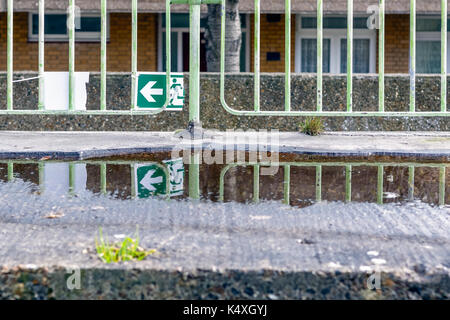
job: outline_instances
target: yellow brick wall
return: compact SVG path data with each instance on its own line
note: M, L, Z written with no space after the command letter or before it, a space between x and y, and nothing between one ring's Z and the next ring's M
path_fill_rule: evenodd
M261 14L260 21L260 34L261 38L260 47L260 66L261 72L284 72L285 65L284 61L285 57L284 55L285 51L285 16L283 13L279 22L267 22L267 14ZM291 71L295 72L295 15L292 15L291 20ZM253 13L250 17L250 30L251 34L250 41L250 69L253 73L254 59L254 16ZM267 52L280 52L280 61L267 61Z
M131 71L131 18L129 13L110 13L110 37L107 47L107 67L108 71L122 72ZM14 13L14 71L38 71L38 42L28 42L28 13ZM157 14L139 14L138 21L138 70L147 71L157 71ZM100 71L100 43L76 42L76 58L75 65L77 71ZM45 42L45 70L50 71L68 71L68 42ZM0 70L6 70L6 13L0 13Z
M408 73L409 65L409 15L386 15L385 44L385 73Z

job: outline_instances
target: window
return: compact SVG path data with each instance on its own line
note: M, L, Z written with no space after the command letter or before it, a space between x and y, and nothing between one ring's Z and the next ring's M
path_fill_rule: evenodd
M323 54L323 73L346 73L347 63L347 17L325 17L323 21L324 31ZM317 72L317 47L316 32L317 21L316 17L310 17L300 16L297 18L296 35L295 68L296 72ZM374 73L376 66L376 31L367 29L367 17L354 17L353 46L353 73Z
M301 72L317 72L317 43L316 39L303 38L301 45L302 52L301 53L302 60L301 61ZM323 72L328 73L330 72L330 39L324 39L323 46Z
M75 37L76 41L91 41L95 42L100 41L101 25L101 19L100 15L91 13L82 13L80 18L78 27L75 31ZM45 41L68 41L67 18L67 13L51 13L49 14L45 14ZM29 13L29 41L38 41L39 23L39 18L38 13ZM109 22L108 25L108 36L109 38Z
M417 18L416 25L416 72L428 74L431 73L441 73L441 35L440 31L441 27L441 21L440 17L432 16L423 16ZM449 56L450 52L447 53L447 62L450 62ZM447 71L448 73L450 69L448 64ZM448 25L449 30L450 32L450 25Z
M370 59L370 39L353 39L353 53L354 51L353 60L353 73L369 73ZM340 73L347 73L347 39L341 39L341 54L340 56L341 64Z
M171 66L172 72L184 72L189 71L189 14L175 13L171 15ZM240 54L240 71L243 72L249 71L249 61L250 57L249 44L250 38L248 35L249 30L248 27L249 26L248 15L241 14L241 20L242 40ZM159 19L158 46L158 69L161 71L165 71L166 67L165 50L166 31L165 26L165 14L161 14ZM201 18L201 33L200 64L200 70L203 72L207 71L206 68L206 49L204 35L206 22L206 18Z

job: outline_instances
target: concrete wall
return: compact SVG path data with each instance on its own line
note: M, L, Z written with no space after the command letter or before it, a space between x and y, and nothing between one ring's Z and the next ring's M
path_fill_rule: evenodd
M80 116L0 115L0 130L115 130L122 131L145 130L156 130L169 131L187 127L188 121L188 75L185 75L186 102L183 112L167 112L154 116L102 116L84 115ZM201 76L201 119L205 128L225 130L234 128L249 129L278 129L282 131L297 131L302 117L247 117L230 115L222 107L219 100L219 74L208 73ZM338 130L432 131L450 131L450 122L448 117L397 117L393 118L377 117L340 117L330 118L324 117L326 130ZM227 77L226 86L226 99L229 105L237 109L253 110L253 77L249 74L235 74ZM292 110L315 110L316 82L314 75L296 74L292 76ZM378 84L376 75L354 77L354 110L376 111L378 107ZM263 74L261 80L261 100L262 110L284 110L284 74ZM386 111L407 111L409 107L409 79L406 75L386 76ZM108 109L125 110L130 107L130 74L108 74L107 87L107 99ZM417 78L417 111L440 111L440 77L430 76L422 76ZM346 110L346 76L324 76L324 110ZM37 79L29 82L21 82L14 84L14 103L16 109L37 109ZM99 109L99 74L91 74L90 82L87 86L88 94L88 110ZM0 109L6 109L6 73L0 73ZM15 78L35 76L33 73L20 74L16 73Z

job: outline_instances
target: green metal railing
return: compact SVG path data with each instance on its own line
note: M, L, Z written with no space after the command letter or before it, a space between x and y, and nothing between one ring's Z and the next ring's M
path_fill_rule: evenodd
M260 0L255 0L254 67L254 111L232 109L225 100L225 68L226 0L222 3L221 56L220 81L220 97L221 103L225 110L234 115L255 116L366 116L376 117L397 116L423 116L427 117L442 116L450 116L450 112L447 109L447 60L447 0L441 0L441 16L442 22L441 37L441 104L440 111L420 112L416 111L416 36L416 0L411 0L410 18L410 68L409 72L410 80L410 106L408 112L385 112L385 77L384 73L385 65L384 49L385 41L385 0L379 0L379 53L378 66L379 84L378 111L353 111L353 0L347 0L347 104L346 111L323 111L323 18L323 0L317 0L317 60L316 111L291 111L291 54L291 25L290 21L291 11L291 0L285 0L285 106L284 111L261 111L260 98Z
M440 111L417 112L416 104L416 0L410 0L410 66L409 70L410 84L410 102L409 111L385 112L385 92L384 70L385 64L385 0L379 0L379 46L378 62L379 94L378 111L353 111L353 0L347 0L347 105L345 111L323 111L323 44L324 36L323 23L324 19L323 8L323 0L317 0L317 65L316 106L314 111L293 111L291 107L291 0L285 0L285 94L284 111L261 111L260 98L261 87L260 82L260 17L261 13L260 0L255 0L254 69L254 110L237 110L230 107L225 100L225 66L226 0L166 0L166 30L170 30L171 4L189 4L190 22L189 112L189 121L196 123L200 122L200 6L204 4L221 4L222 8L221 25L220 100L225 110L234 115L257 116L370 116L374 117L387 116L423 116L427 117L450 116L447 105L447 0L441 0L441 102ZM101 2L101 66L100 103L99 110L75 111L75 40L76 34L75 30L76 0L69 0L68 21L69 49L69 110L46 110L44 95L45 80L44 75L45 70L44 51L45 41L44 36L44 0L39 0L39 76L39 95L38 110L14 110L13 105L13 84L17 81L26 81L36 78L13 80L13 0L7 0L7 110L0 110L0 114L104 114L112 115L141 114L154 114L164 111L169 104L171 59L171 32L166 31L166 101L163 107L157 110L136 110L137 61L138 35L138 0L131 0L132 33L131 50L131 97L130 110L108 110L106 101L107 93L106 77L107 71L107 0L96 0Z
M169 103L170 86L171 36L171 32L166 32L166 101L163 107L157 110L135 110L135 94L137 75L137 52L138 40L137 36L138 28L138 0L132 0L131 14L132 18L131 69L131 105L130 110L108 110L106 101L107 93L106 77L107 71L107 0L97 0L101 2L101 30L100 41L101 51L100 58L101 62L100 79L100 106L99 110L75 110L75 43L76 33L75 28L76 0L69 0L67 25L68 29L69 59L68 63L69 81L69 85L68 110L45 110L45 100L44 94L45 80L44 76L45 68L45 0L39 0L38 6L39 14L38 51L38 62L39 70L38 77L26 79L13 80L13 0L8 0L7 15L7 110L0 110L0 114L105 114L109 115L144 114L154 114L159 113L165 110ZM13 83L35 79L39 78L39 89L38 110L14 110L13 105ZM166 28L170 29L170 1L166 1L166 8L167 16L166 21Z
M259 202L260 198L259 180L260 174L260 167L264 166L269 167L279 166L284 168L284 197L283 201L286 205L290 203L291 167L315 167L316 171L315 194L315 201L318 202L322 201L322 167L345 167L345 201L349 202L352 201L352 170L356 167L377 167L377 204L383 204L384 200L384 167L408 167L409 176L408 179L408 196L409 200L414 200L414 174L416 168L439 168L439 205L445 205L446 185L446 167L450 166L447 164L421 163L361 162L322 162L318 163L308 162L288 162L284 163L262 162L245 162L233 163L226 166L221 170L219 181L219 201L224 201L225 187L225 177L231 168L238 167L253 167L253 202Z

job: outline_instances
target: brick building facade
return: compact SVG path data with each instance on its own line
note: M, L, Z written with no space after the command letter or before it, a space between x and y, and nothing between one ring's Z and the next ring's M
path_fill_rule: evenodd
M138 13L138 71L162 71L162 50L161 13L155 12ZM409 15L405 14L386 14L385 73L407 73L409 60ZM129 72L131 68L131 14L127 12L110 12L109 17L109 36L107 50L107 70L111 72ZM283 14L262 14L260 19L261 27L261 72L284 72L285 31ZM14 12L14 71L36 71L38 67L38 45L36 39L31 39L30 32L31 19L30 14L36 11ZM76 71L100 71L100 43L96 41L76 41ZM45 67L47 71L68 71L68 41L46 41L45 48ZM314 16L315 11L310 14L293 14L291 29L291 68L293 72L304 72L300 64L298 41L302 41L298 26L303 16ZM240 71L253 71L254 53L253 49L254 37L254 16L250 13L246 13L241 16L248 22L247 38L244 42L246 54L240 56L246 60ZM0 12L0 71L6 71L6 12ZM370 54L373 62L369 72L377 72L378 48L378 36L377 31L373 29L372 43ZM343 42L337 43L341 36L333 43L340 47L330 50L330 56L337 52L342 56ZM340 61L334 62L335 66L330 68L331 73L342 73L343 67L339 67ZM335 15L331 17L341 17L345 18L345 14ZM345 28L340 31L345 34ZM182 47L186 48L184 41ZM327 38L327 30L324 37Z
M131 52L130 48L131 38L131 18L129 13L110 13L109 18L110 34L107 49L107 70L113 72L125 72L131 70ZM38 67L38 42L29 40L28 13L24 12L14 13L14 71L36 71ZM151 13L139 14L138 25L138 70L153 71L157 69L157 14ZM100 42L76 42L76 48L75 63L76 71L100 71ZM45 42L45 67L47 71L68 71L68 41L59 42ZM6 70L6 13L0 13L0 70Z

